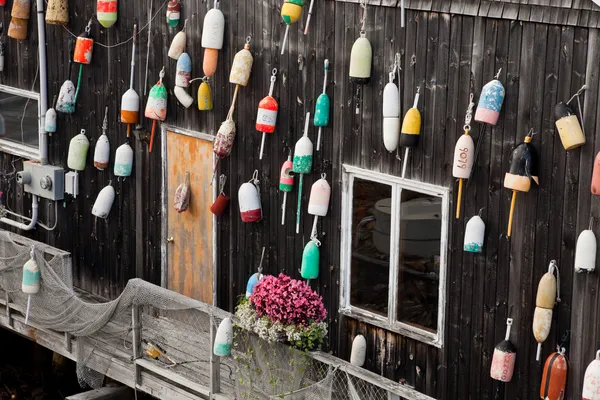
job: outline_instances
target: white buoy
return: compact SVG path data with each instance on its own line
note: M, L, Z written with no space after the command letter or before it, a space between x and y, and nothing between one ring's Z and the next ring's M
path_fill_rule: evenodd
M241 218L243 222L249 223L254 222L259 222L262 218L262 207L259 193L257 185L258 185L258 170L255 170L252 179L248 182L242 184L238 192L238 198Z
M362 335L358 335L353 339L350 361L351 364L360 367L364 365L366 358L366 345L367 345L365 337Z
M471 218L466 225L464 241L464 252L481 253L483 250L485 235L485 224L481 217L481 210L479 215L477 215Z
M383 139L385 148L390 152L395 151L398 147L400 136L400 105L399 88L394 82L395 76L395 72L390 72L388 84L385 86L383 94Z
M110 146L108 138L106 134L108 126L108 107L106 107L105 115L102 130L102 134L97 141L94 152L94 165L98 170L103 170L107 168L109 164L110 150Z
M89 147L89 141L85 134L85 129L82 129L80 134L72 138L69 146L67 164L70 169L77 171L83 171L85 168L87 154Z
M92 212L93 215L100 218L105 219L107 218L109 214L115 199L115 191L110 181L108 185L102 189L98 195L93 207Z
M331 188L329 184L326 180L326 174L323 173L320 179L313 184L309 198L308 213L314 217L313 227L311 233L311 237L316 237L317 225L319 216L323 217L327 216L331 194Z
M188 108L192 105L194 100L192 96L183 88L179 86L175 86L174 91L174 93L177 99L180 103L180 104L186 108Z
M49 135L50 136L57 131L57 114L55 108L55 104L53 104L53 107L49 108L46 113L45 118L45 124L44 128L45 130ZM56 100L56 96L55 95L54 100Z
M34 247L32 245L30 255L30 259L24 264L23 269L22 289L23 293L28 294L28 298L25 321L25 325L29 324L28 323L29 314L31 302L31 295L38 293L40 289L40 285L41 275L39 267L35 259Z
M214 341L213 351L216 356L225 357L230 356L233 342L233 329L232 322L230 318L224 318L220 324L217 330Z
M176 86L186 88L190 86L191 75L192 69L192 63L189 54L184 52L180 56L177 62L176 69Z
M203 24L201 46L204 48L220 50L223 46L225 18L218 6L218 1L215 1L214 8L208 11L204 19Z
M168 53L168 57L173 59L178 60L183 53L186 45L187 38L185 32L185 24L183 30L176 34L170 46Z
M592 229L593 227L593 219L592 219L588 230L584 230L579 236L576 247L575 260L574 264L576 272L591 272L595 270L597 247L597 241L594 233Z
M133 151L131 147L127 142L118 148L115 154L114 169L114 175L118 177L126 177L130 176L132 172L133 160L134 156Z

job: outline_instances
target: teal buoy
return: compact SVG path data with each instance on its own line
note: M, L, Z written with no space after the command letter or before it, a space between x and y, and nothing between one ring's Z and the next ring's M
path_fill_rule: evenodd
M305 247L303 254L302 260L301 271L301 275L303 279L317 279L319 276L319 268L320 252L319 248L321 244L317 239L313 238Z
M324 62L324 75L323 92L317 99L315 107L314 124L318 128L318 136L316 148L317 151L320 151L320 147L322 131L323 127L327 126L329 122L330 106L330 99L326 92L327 86L327 78L329 66L329 60L326 59Z

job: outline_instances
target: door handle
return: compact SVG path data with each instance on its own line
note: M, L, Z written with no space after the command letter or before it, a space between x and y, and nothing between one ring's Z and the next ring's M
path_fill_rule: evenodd
M174 238L171 236L172 237L168 237L167 240L168 243L172 243L174 242Z

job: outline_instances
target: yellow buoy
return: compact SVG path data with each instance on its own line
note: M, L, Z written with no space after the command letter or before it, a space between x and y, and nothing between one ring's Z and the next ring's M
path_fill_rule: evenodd
M198 109L201 111L209 111L213 109L212 99L210 87L206 81L203 81L200 86L198 90Z

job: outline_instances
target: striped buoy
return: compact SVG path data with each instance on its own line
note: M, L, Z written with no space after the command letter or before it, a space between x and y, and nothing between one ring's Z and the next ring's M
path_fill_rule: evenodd
M172 0L168 2L167 8L166 19L169 27L173 28L177 27L180 21L181 17L181 5L179 0Z
M98 21L103 27L108 28L112 27L116 23L118 14L118 0L97 0L97 17Z
M266 135L268 133L273 133L275 130L279 106L277 102L273 96L273 92L276 79L277 69L275 68L272 72L270 89L269 90L269 94L259 102L256 123L256 130L262 133L261 145L259 155L259 159L262 160Z
M242 184L238 192L238 197L241 220L246 223L259 222L262 218L262 208L258 186L259 183L258 178L258 170L255 170L252 179L248 182Z
M108 107L106 107L105 115L102 128L102 134L97 141L95 146L94 157L94 166L99 170L103 170L107 168L109 164L110 146L108 138L106 134L108 127Z
M215 0L213 8L207 12L203 22L202 39L202 45L205 49L204 53L203 66L204 73L206 77L212 77L216 71L218 60L218 51L222 49L223 45L225 20L223 14L219 8L219 1Z
M561 348L558 352L552 353L548 358L544 366L542 379L540 387L540 398L546 400L564 400L568 368L568 362L565 353L565 349Z

